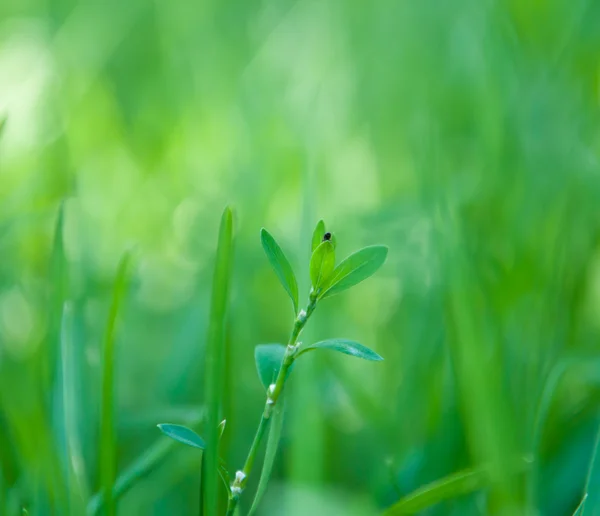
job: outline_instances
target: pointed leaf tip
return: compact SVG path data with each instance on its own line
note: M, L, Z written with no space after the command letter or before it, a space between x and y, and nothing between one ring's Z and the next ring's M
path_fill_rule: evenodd
M296 278L292 268L284 253L271 234L265 228L261 228L261 242L266 255L280 282L292 300L295 314L298 314L298 287Z
M182 425L170 424L158 424L157 426L162 433L171 438L183 444L196 448L204 450L206 447L204 440L192 430Z
M383 361L383 357L378 354L369 348L357 342L345 339L329 339L324 341L318 342L307 347L300 351L300 355L306 352L318 349L328 349L359 358L371 361Z
M323 237L325 233L325 223L321 218L317 224L313 233L312 239L311 252L314 252L317 247L321 244Z

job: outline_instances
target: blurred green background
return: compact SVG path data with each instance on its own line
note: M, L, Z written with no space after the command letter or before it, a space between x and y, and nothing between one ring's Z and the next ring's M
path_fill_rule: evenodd
M600 3L595 0L254 0L189 2L184 0L1 0L0 5L0 115L8 116L0 143L0 508L3 514L84 514L59 502L69 461L89 496L99 489L101 351L117 263L124 250L135 246L135 261L116 336L116 426L119 472L126 470L146 450L165 440L154 426L160 422L189 423L202 432L204 348L219 216L227 203L235 207L235 260L227 327L228 355L224 415L227 419L226 460L232 471L241 466L259 420L264 394L254 368L253 347L260 343L286 341L292 322L290 303L260 248L259 228L268 227L291 259L306 295L310 234L319 217L336 233L340 256L367 244L389 245L388 262L372 279L321 304L304 337L306 341L338 336L359 340L385 357L380 364L324 353L301 360L290 379L284 437L260 515L374 515L421 485L467 467L494 464L495 486L430 508L426 515L514 514L571 515L581 498L600 414ZM120 500L118 515L196 515L198 510L199 453L177 446ZM79 454L66 461L60 430L65 408L60 400L70 403ZM54 227L63 201L66 268L53 259ZM59 380L66 338L76 370L65 399ZM513 475L518 457L533 459L531 466ZM60 324L66 300L68 328Z

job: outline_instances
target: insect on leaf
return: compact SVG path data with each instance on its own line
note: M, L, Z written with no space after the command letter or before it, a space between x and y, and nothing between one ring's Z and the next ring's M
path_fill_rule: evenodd
M318 298L323 298L328 297L343 291L361 282L369 277L377 271L383 264L387 256L388 249L386 246L377 245L364 248L354 253L341 262L321 287L321 293Z
M204 450L206 448L206 444L202 438L195 432L186 426L173 424L158 424L157 427L166 435L174 440L192 447Z
M372 361L381 361L384 359L372 350L365 346L357 342L345 339L331 339L319 342L318 342L307 347L301 350L298 356L306 352L318 349L328 349L359 358Z
M298 312L298 288L297 281L291 266L280 247L272 236L264 227L261 231L261 243L270 263L284 288L292 300L295 314Z

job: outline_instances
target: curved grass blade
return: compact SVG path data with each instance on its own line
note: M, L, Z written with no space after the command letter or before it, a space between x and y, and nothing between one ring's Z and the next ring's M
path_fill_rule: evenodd
M247 516L252 516L255 512L266 490L269 478L270 478L274 464L283 426L284 411L283 396L276 405L271 418L271 423L265 453L265 457L257 490L250 510Z
M316 292L323 282L327 280L334 270L335 264L335 251L332 242L328 241L324 241L316 248L311 257L309 270L312 286Z
M427 485L415 491L411 494L403 498L384 512L384 516L395 516L415 514L429 507L445 500L459 496L468 494L484 487L489 483L489 475L486 469L468 469L450 475Z
M201 490L204 500L204 513L208 516L213 516L217 514L218 506L218 492L219 458L218 451L220 415L224 380L223 372L225 343L224 336L224 330L233 252L233 216L230 208L226 207L222 215L219 232L215 266L213 278L210 318L206 343L205 366L205 403L207 407L207 419L205 432L206 438L206 451L203 455L203 473L201 479Z
M367 347L357 342L345 339L329 339L308 346L301 350L298 356L304 353L318 349L328 349L359 358L372 361L382 361L383 359L380 355Z
M573 514L573 516L583 516L584 509L588 494L586 493L583 497L580 503Z
M117 319L125 295L131 260L131 253L126 251L119 264L113 289L113 295L106 328L103 353L102 388L101 423L100 446L99 452L100 456L100 478L105 504L105 515L114 516L116 512L116 500L111 496L116 476L116 452L114 422L114 353L117 324Z
M296 277L289 262L281 249L273 237L266 229L261 228L261 243L270 263L284 288L292 300L295 314L298 314L298 289Z
M206 444L202 438L195 432L186 426L174 424L158 424L157 426L160 430L163 433L167 436L176 441L189 446L203 450L206 448Z
M354 253L341 262L322 286L319 296L320 299L334 295L343 291L361 282L369 277L373 274L382 266L386 259L388 250L387 246L376 245L364 248Z
M282 344L262 344L255 347L255 362L258 374L262 384L266 389L273 383L274 383L279 373L286 349ZM293 364L288 371L288 375L294 365Z
M317 247L321 244L324 235L326 231L324 222L321 218L317 224L313 233L312 238L311 248L311 252L314 252Z

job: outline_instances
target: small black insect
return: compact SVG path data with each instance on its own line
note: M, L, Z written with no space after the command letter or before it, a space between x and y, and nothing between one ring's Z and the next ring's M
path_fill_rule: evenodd
M330 241L332 236L330 232L326 232L323 237L323 241Z

